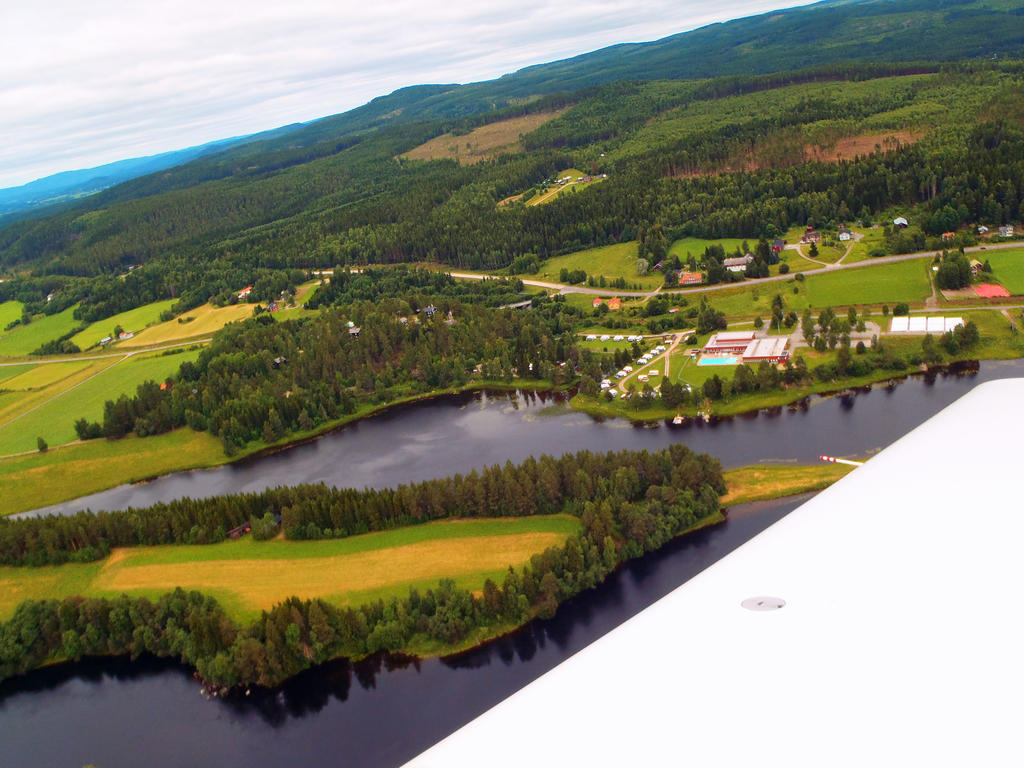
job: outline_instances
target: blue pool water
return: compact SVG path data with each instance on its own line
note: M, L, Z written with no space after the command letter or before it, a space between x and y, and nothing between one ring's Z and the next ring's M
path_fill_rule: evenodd
M712 366L735 365L739 364L740 360L736 357L702 357L697 364L699 366Z

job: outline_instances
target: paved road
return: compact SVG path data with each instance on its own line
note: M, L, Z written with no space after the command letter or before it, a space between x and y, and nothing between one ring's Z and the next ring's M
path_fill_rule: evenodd
M594 288L527 279L521 279L525 285L543 288L565 294L576 293L605 296L644 297L649 298L662 290L660 287L652 291L628 291L606 288ZM874 258L854 263L838 263L805 273L811 275L844 270L851 270L879 265L934 257L937 251L929 251ZM743 281L739 283L726 283L696 288L667 290L666 293L688 295L717 291L746 286L754 286L772 282L788 281L794 278L796 273L780 275ZM1024 243L1014 242L969 247L964 250L968 253L1024 247ZM495 276L458 272L449 272L454 278L479 280L487 278L494 279Z

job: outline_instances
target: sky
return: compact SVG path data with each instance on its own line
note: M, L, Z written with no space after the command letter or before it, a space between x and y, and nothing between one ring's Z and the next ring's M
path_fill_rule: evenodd
M490 79L526 66L572 56L616 43L652 40L707 24L801 4L799 0L567 0L241 0L0 0L0 188L17 185L60 171L86 168L122 159L153 154L336 114L405 86L428 83L462 83Z

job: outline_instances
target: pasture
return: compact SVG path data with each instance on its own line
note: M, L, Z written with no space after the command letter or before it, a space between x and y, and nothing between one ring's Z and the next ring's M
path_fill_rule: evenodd
M80 349L85 350L96 345L105 337L112 336L115 328L119 326L126 332L137 333L149 326L158 322L161 313L168 310L175 303L174 299L156 302L132 309L91 324L87 328L70 338Z
M654 272L642 277L637 275L638 245L637 241L628 242L588 249L552 258L545 261L536 275L529 275L525 277L560 283L560 273L562 269L585 271L590 276L597 278L604 276L608 281L623 277L629 286L640 285L642 290L651 290L664 283L661 272Z
M987 259L992 267L994 275L1005 288L1015 295L1024 295L1024 248L971 254L983 262Z
M479 591L488 577L500 584L509 565L519 566L544 549L559 545L581 528L577 518L565 515L516 518L441 521L340 539L305 542L277 539L261 543L250 538L203 546L181 545L117 549L103 562L39 568L0 568L0 619L8 617L21 600L72 596L115 596L123 593L154 597L179 587L198 590L216 597L235 619L250 620L288 597L321 598L339 605L357 605L382 598L406 595L412 586L422 591L436 586L440 578L452 578L459 587Z
M465 134L459 135L444 133L405 153L402 157L419 160L430 160L451 159L463 164L472 164L505 153L522 151L520 140L522 136L564 113L567 107L559 110L534 113L482 125Z
M21 318L23 311L23 306L21 302L12 300L0 303L0 337L10 332L3 330L13 321Z
M39 365L35 369L9 381L6 388L14 388L13 384L28 377L37 377L51 373L51 369L68 369L48 392L47 398L17 420L0 425L0 455L36 449L36 437L42 436L51 447L77 440L73 424L79 418L102 422L104 404L122 394L132 395L140 384L149 380L160 382L177 372L182 362L195 360L200 350L190 350L179 354L142 357L133 356L118 361L114 359L86 362ZM89 373L86 377L71 375L87 368Z
M223 463L226 459L220 441L208 433L181 428L169 433L143 438L131 436L118 440L99 439L51 449L47 452L0 458L0 516L54 504L126 483L136 482L173 471Z
M0 356L16 357L27 356L44 344L68 334L81 324L72 316L76 307L71 307L57 314L46 316L38 316L27 325L19 325L0 337Z
M150 326L131 339L119 343L118 348L127 349L173 343L177 341L211 335L229 323L246 319L251 317L255 305L244 303L217 308L208 303L186 312L181 316L165 322Z

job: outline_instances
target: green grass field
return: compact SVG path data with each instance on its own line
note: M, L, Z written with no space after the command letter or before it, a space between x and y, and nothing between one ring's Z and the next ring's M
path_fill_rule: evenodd
M22 375L32 370L35 366L31 363L24 363L24 364L0 366L0 389L9 389L9 385L5 383L11 379Z
M0 357L6 356L19 357L28 355L45 343L60 337L75 329L80 323L73 318L74 306L58 314L37 317L28 325L19 325L0 338Z
M160 381L177 372L182 362L195 360L200 350L193 350L174 355L141 357L130 357L122 362L110 361L95 361L96 368L84 382L70 374L91 364L87 362L42 365L8 382L9 387L19 380L51 373L51 369L78 366L75 370L67 372L54 387L46 400L17 420L0 425L0 456L36 449L36 437L43 437L50 446L57 446L78 439L73 427L74 420L84 417L91 421L102 421L104 405L107 400L115 399L121 394L133 394L138 385L148 380ZM70 391L61 382L77 383Z
M691 237L687 237L674 241L669 248L669 256L678 256L685 263L688 253L692 254L699 264L706 248L712 245L719 244L723 246L727 256L741 248L744 238L727 238L712 240ZM750 240L746 241L751 251L757 246L757 239Z
M609 279L624 278L629 285L638 284L645 290L651 290L664 283L660 271L642 277L637 275L638 245L636 241L612 245L589 249L549 259L543 263L538 274L525 276L546 281L559 282L561 269L575 270L582 269L590 276L598 277L603 276Z
M924 258L907 261L876 265L853 270L819 271L807 273L804 281L789 280L780 282L741 284L735 288L707 293L707 297L712 306L730 316L770 315L771 299L777 294L782 295L787 310L822 309L828 306L832 307L892 304L902 301L911 303L924 301L930 294L930 283L927 270L931 261Z
M145 438L129 437L114 441L99 439L37 453L0 459L0 516L50 505L126 483L135 482L169 472L224 463L226 459L220 441L211 435L182 428L169 433Z
M137 333L150 325L157 323L161 313L170 309L176 300L167 300L149 304L124 312L94 323L70 339L80 348L84 350L98 344L101 339L112 335L115 328L119 326L128 332Z
M320 597L340 605L356 605L382 598L407 595L410 586L422 590L436 586L440 578L453 578L460 587L479 591L488 577L500 583L509 565L519 566L534 554L557 545L581 529L578 519L566 515L504 519L440 521L335 540L296 542L279 539L259 543L250 537L208 546L183 546L138 547L116 550L104 562L40 568L0 568L0 619L8 617L22 600L73 596L114 596L124 593L154 597L178 587L198 590L216 597L235 618L248 621L291 595L305 599Z
M1015 295L1024 295L1024 249L1010 249L972 255L983 262L987 259L992 266L994 275L1005 288Z
M17 319L21 318L23 311L23 306L21 302L15 301L0 302L0 337L10 332L4 330L10 323Z

